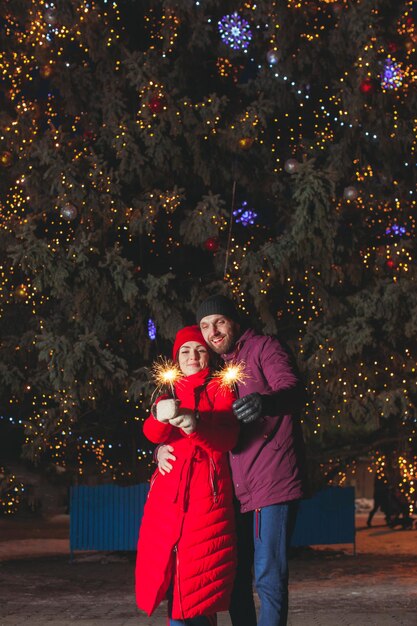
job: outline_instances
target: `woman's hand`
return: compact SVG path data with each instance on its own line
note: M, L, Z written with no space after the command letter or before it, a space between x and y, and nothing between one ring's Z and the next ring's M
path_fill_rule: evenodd
M168 421L173 426L177 427L181 429L188 435L192 433L196 430L197 422L195 414L193 411L186 411L182 410L181 414Z
M173 465L169 461L176 461L176 457L172 454L174 450L173 446L167 444L163 444L158 447L157 454L158 468L161 474L165 476L165 473L169 473L173 469Z
M163 399L158 402L155 407L155 416L157 420L163 423L167 423L173 418L177 417L179 403L178 400L170 399Z

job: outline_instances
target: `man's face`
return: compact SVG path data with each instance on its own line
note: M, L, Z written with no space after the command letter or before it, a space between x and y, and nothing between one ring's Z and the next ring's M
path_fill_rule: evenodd
M218 354L226 354L232 351L239 336L240 330L239 324L229 318L216 314L203 317L200 322L200 328L205 340L212 350Z

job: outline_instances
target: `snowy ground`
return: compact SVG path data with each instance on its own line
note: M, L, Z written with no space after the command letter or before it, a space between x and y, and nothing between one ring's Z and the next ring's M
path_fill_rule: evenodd
M151 619L137 612L134 605L133 585L134 555L130 553L78 553L72 565L69 561L68 517L62 516L44 522L0 520L0 626L20 626L28 621L33 626L65 626L79 622L84 626L165 626L165 607L161 606ZM385 626L392 625L417 626L417 530L391 529L385 526L383 516L376 514L373 528L366 527L367 507L357 507L357 536L355 557L352 545L318 546L296 550L290 562L290 613L289 626ZM227 614L221 614L218 626L231 626Z

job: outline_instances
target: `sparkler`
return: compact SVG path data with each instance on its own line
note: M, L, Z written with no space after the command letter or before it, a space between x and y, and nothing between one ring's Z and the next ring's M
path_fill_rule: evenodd
M165 358L161 357L160 360L155 362L152 367L152 376L157 388L157 391L161 391L164 387L169 386L173 398L175 398L174 384L181 378L184 376L177 364Z
M236 386L238 383L245 384L245 381L248 377L245 371L245 363L242 361L238 362L230 362L223 368L219 371L214 374L214 377L220 379L220 386L223 390L229 388L236 391Z

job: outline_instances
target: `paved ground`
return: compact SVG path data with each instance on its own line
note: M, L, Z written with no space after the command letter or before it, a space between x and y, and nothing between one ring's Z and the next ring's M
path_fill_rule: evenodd
M68 554L67 523L26 527L0 521L0 626L70 626L78 623L82 626L165 626L165 606L161 606L151 619L137 611L134 603L133 588L134 555L130 554L83 553L77 555L73 562L69 562ZM296 551L291 560L290 613L289 626L387 626L392 625L417 626L417 531L392 530L383 526L381 518L375 518L376 527L369 529L365 527L363 518L358 519L357 554L353 555L351 546L339 546L335 548L309 548ZM230 626L228 614L220 614L218 626Z

